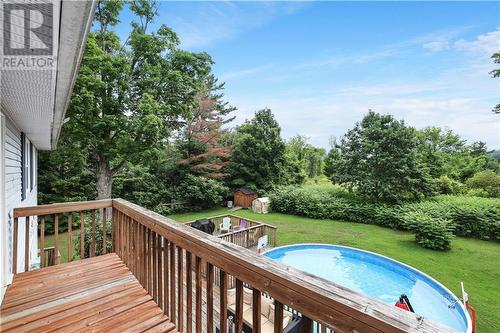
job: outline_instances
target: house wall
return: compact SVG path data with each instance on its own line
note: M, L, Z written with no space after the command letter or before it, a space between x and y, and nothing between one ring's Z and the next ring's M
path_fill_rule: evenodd
M0 295L2 300L7 285L11 283L13 275L12 273L13 239L13 209L19 207L32 206L37 204L37 157L38 153L35 146L33 149L33 178L26 182L26 197L22 200L22 183L21 132L13 121L2 113L2 120L1 124L2 128L1 148L2 154L1 185L1 216L0 225L1 237L0 256L2 260L0 263L2 289ZM24 271L25 222L24 218L18 220L18 256L17 260L18 264L18 272ZM30 222L30 237L29 241L30 245L30 265L34 262L38 254L37 235L37 221L33 217ZM26 146L29 148L26 150L28 166L30 166L29 142L29 136L26 136ZM28 167L28 171L26 177L30 179L30 168Z

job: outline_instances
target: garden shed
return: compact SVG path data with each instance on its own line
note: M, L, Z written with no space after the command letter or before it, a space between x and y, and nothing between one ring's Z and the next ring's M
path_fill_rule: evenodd
M247 187L241 187L235 190L234 191L234 205L246 208L250 207L253 201L254 200L258 198L258 196L257 192Z
M270 200L269 197L262 197L255 199L252 203L252 211L255 213L264 214L268 213L270 204Z

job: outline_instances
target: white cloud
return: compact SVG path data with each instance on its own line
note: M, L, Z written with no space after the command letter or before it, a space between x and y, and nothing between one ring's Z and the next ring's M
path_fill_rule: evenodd
M489 57L495 52L500 51L500 28L497 28L497 30L480 35L476 39L469 41L462 39L455 41L454 46L457 49L465 51L474 54L481 55Z
M423 48L435 52L446 50L450 48L450 41L445 38L441 38L436 40L428 42L423 44Z

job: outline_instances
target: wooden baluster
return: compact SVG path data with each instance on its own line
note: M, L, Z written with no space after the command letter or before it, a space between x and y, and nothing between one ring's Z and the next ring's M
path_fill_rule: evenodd
M186 308L187 306L186 313L186 333L192 333L192 277L192 256L190 252L186 250Z
M207 285L206 293L207 297L207 328L206 333L213 333L214 322L213 311L213 295L214 273L214 268L212 264L211 263L207 263L207 279L206 277Z
M261 331L261 292L253 287L253 301L252 312L253 310L252 317L252 333L260 333Z
M73 251L72 234L73 212L69 212L68 215L68 222L67 220L68 226L68 232L67 251L67 260L68 262L72 261L73 254L72 256Z
M168 242L166 238L163 238L163 253L164 261L163 265L164 281L164 314L167 315L169 314L169 300L170 292L174 291L170 291L169 282L169 270L168 249Z
M302 315L302 322L303 320L302 329L302 333L311 333L314 331L313 328L313 324L314 322L308 317L304 315ZM326 331L326 328L324 324L322 324L322 330L324 327Z
M175 244L172 242L170 242L170 298L171 296L170 303L171 310L170 313L170 317L171 321L175 324L176 320L176 295L175 274L176 276L175 269Z
M227 290L228 280L226 272L221 269L220 270L220 323L221 333L227 333Z
M82 210L80 213L80 259L84 259L85 257L84 238L84 213Z
M282 333L283 331L283 304L278 301L275 298L274 305L275 308L274 313L274 333Z
M146 288L149 294L152 295L152 277L151 256L151 233L152 233L150 229L146 229L146 245L147 243L146 258L145 258L147 265L147 270L146 268L147 274L147 288Z
M96 245L96 224L95 209L93 209L92 212L92 240L89 253L89 257L93 257L95 255Z
M54 220L54 258L55 256L54 264L56 265L60 263L59 249L58 234L59 220L59 216L60 215L56 214L54 216L53 214Z
M183 250L181 247L177 247L177 262L178 266L177 270L178 286L177 285L178 291L178 303L177 301L178 309L178 323L177 328L179 332L183 332L183 301L184 289L183 291L184 284L184 280L183 257Z
M153 232L152 237L152 256L153 276L152 274L153 282L153 300L158 303L157 279L158 275L157 274L157 250L156 252L157 244L157 234Z
M41 266L42 268L45 267L45 249L44 251L45 245L45 216L43 216L41 217L40 228L40 250Z
M125 257L127 258L126 262L127 266L131 265L132 258L131 257L131 228L132 218L128 216L127 216L125 220L126 226L125 225L126 233L126 248L125 253L126 251L126 255Z
M13 239L13 274L17 274L17 261L18 241L18 217L14 218L14 222Z
M163 268L162 261L162 243L161 245L162 237L159 235L157 235L157 245L155 250L157 253L157 274L158 294L158 298L157 302L160 307L161 308L163 304L163 289L162 266Z
M243 283L240 279L236 279L236 304L235 302L236 309L235 318L236 332L241 333L243 330Z
M25 249L24 253L25 257L24 264L24 271L27 272L29 271L30 253L29 249L30 237L30 216L26 216L25 219Z
M106 213L107 209L103 207L102 211L102 215L103 231L102 238L103 238L102 242L103 242L102 246L103 246L102 254L106 254L107 252L107 221L106 223L107 218Z
M327 328L325 324L321 324L321 333L327 333Z
M196 333L202 333L202 273L201 258L196 255L195 262L196 294L196 298L195 305L196 311L195 315L196 321Z
M138 278L142 286L143 285L144 285L144 269L143 261L144 263L143 257L144 259L143 250L144 241L143 236L143 228L142 224L138 223L138 241L139 243L137 245L138 249L137 253L138 271Z
M116 252L115 239L115 228L116 230L115 221L117 216L116 209L112 209L111 207L111 250L112 252Z

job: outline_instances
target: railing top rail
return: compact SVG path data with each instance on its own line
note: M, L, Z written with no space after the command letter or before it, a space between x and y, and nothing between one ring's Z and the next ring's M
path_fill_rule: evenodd
M112 206L112 199L106 199L102 200L60 203L51 204L35 206L15 208L14 211L14 218L29 216L34 216L56 214L70 212L74 212L95 209L107 208Z
M447 328L442 327L430 321L420 318L413 314L368 297L323 279L276 262L214 236L206 234L122 199L113 199L112 204L113 208L117 210L190 252L210 262L228 273L260 290L268 293L282 303L289 305L314 320L322 321L340 332L417 332L421 333L434 332L455 332Z
M218 235L217 237L224 237L229 236L240 233L244 233L250 230L261 228L266 226L264 225L256 225L254 226L248 227L243 229L237 230L231 232Z

